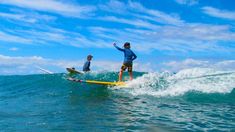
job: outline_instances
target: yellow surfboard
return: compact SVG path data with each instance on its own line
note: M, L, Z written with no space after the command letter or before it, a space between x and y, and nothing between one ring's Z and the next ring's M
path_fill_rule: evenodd
M76 82L84 83L93 84L102 85L117 86L124 86L125 84L125 82L111 82L103 81L89 80L81 80L73 78L69 77L71 78L67 78L68 80Z

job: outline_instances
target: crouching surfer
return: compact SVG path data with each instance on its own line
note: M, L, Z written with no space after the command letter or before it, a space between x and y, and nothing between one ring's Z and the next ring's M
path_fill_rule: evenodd
M83 68L83 72L89 72L90 71L90 67L91 61L93 57L92 55L88 55L87 57L87 61L84 63Z
M87 57L87 61L84 63L83 68L83 72L89 72L90 70L91 61L93 57L92 55L88 55ZM78 71L73 67L71 68L66 68L66 69L69 73L70 77L71 76L78 74L84 74L82 72Z

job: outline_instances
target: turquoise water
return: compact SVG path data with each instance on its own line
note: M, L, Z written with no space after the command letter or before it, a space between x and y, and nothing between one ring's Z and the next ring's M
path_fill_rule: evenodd
M194 69L182 70L176 74L162 73L145 73L135 72L136 79L128 83L125 88L119 87L107 87L96 85L91 85L83 84L67 81L64 74L42 75L1 76L0 77L0 130L3 131L102 131L195 131L235 131L235 73L231 71L217 71L209 69L199 69ZM101 73L93 73L80 76L76 78L115 81L117 78L118 73L112 72L103 72Z

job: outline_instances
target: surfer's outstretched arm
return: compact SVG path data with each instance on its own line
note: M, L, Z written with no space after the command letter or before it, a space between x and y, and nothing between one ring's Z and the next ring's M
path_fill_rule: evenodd
M123 51L125 50L121 48L116 45L116 43L113 43L113 46L119 50L122 51Z

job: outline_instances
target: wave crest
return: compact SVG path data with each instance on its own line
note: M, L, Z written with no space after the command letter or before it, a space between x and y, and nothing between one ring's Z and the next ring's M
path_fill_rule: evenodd
M210 93L228 93L232 92L233 88L235 88L235 72L233 71L216 71L215 69L201 68L195 68L191 69L187 69L180 71L179 72L175 74L163 73L149 73L135 79L135 80L128 82L127 86L131 88L129 92L134 95L148 95L160 97L165 96L176 96L183 95L188 92L197 91L195 92Z

